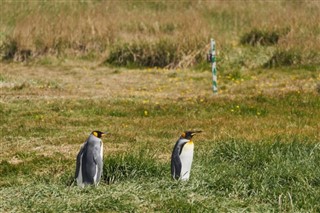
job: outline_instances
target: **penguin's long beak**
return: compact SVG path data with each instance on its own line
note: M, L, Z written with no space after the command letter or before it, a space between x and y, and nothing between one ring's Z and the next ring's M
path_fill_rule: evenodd
M197 134L202 132L200 129L199 131L195 131L190 134L193 136Z
M103 132L101 135L102 138L104 136L111 133L108 132Z

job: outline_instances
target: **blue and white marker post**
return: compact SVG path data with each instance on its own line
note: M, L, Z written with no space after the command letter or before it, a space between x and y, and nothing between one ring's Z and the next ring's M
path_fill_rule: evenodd
M212 68L213 82L213 86L212 88L214 93L217 93L218 92L217 83L217 75L216 62L216 58L215 43L214 39L211 39L210 44L211 49L210 50L210 61L212 64Z

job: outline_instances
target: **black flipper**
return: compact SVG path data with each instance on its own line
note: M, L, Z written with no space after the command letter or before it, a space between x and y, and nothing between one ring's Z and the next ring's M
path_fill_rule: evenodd
M179 157L174 156L172 157L171 166L171 172L173 179L174 179L178 180L180 177L180 175L182 167L181 161Z
M181 172L182 166L179 154L180 156L181 149L177 142L173 150L171 158L171 174L173 178L174 179L178 179L180 178L180 174Z

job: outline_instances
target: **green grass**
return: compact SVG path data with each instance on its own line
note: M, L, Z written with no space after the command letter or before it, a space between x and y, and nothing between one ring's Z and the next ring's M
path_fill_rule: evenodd
M59 178L54 179L53 173L29 177L30 180L23 184L12 183L12 185L1 187L2 210L29 211L35 212L42 211L50 212L63 211L73 212L106 211L187 211L207 212L218 211L290 211L294 212L301 211L316 212L320 210L318 199L320 195L320 171L318 167L320 160L319 144L302 141L291 141L283 142L275 140L271 141L259 141L253 142L234 140L214 142L210 141L206 146L199 143L195 157L191 179L187 182L179 182L171 180L169 173L169 163L156 162L152 157L144 156L138 153L134 154L126 153L119 156L109 156L105 161L105 169L103 181L97 188L89 187L82 189L70 185L72 171L68 168L66 174L61 174ZM40 158L33 160L39 162L34 165L34 169L39 170L39 165L56 169L65 162L59 161L52 164L52 159ZM2 173L6 167L6 163L1 163ZM20 173L20 178L26 178L24 173ZM109 171L113 176L112 182L109 175ZM11 178L15 176L11 173L7 173ZM48 160L50 163L41 163Z
M320 97L312 93L302 93L294 92L276 96L259 94L245 99L195 99L188 102L174 101L165 101L161 103L143 103L138 99L98 100L77 98L63 101L59 99L31 101L25 100L17 100L1 104L2 130L4 148L5 152L0 163L1 205L2 211L26 212L88 212L117 211L206 212L227 212L234 211L271 212L277 211L292 212L316 212L320 210L318 202L320 195L320 163L319 136L317 130L319 118ZM75 155L86 136L85 132L89 132L94 129L110 130L111 134L105 141L106 151L103 176L100 186L80 189L72 184L75 166ZM188 182L173 181L170 176L170 153L180 131L194 127L205 131L194 140L196 145L193 168L191 178ZM72 154L61 153L65 146L73 146ZM39 152L34 147L50 146L48 150ZM149 111L148 117L142 112ZM14 155L15 163L11 160Z

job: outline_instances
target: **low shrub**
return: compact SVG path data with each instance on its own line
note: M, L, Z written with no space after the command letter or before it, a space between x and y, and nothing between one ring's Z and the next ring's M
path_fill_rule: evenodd
M279 67L282 66L289 66L301 64L302 60L302 56L301 55L298 51L292 50L277 50L273 55L264 65L265 68Z
M32 53L33 52L29 49L24 49L20 47L19 46L18 42L14 39L6 39L2 44L0 48L1 59L6 61L9 60L21 61L20 62L26 61L31 57Z
M277 44L281 34L279 31L265 31L257 29L254 29L249 32L246 33L241 37L240 42L241 44L255 46L260 45L264 46L268 46Z
M108 57L105 61L105 63L117 66L136 67L167 67L171 68L178 67L188 67L198 63L205 58L200 56L205 55L202 51L203 47L203 43L197 43L197 41L188 41L184 43L179 44L172 41L165 39L163 39L156 42L151 42L139 41L132 43L118 44L112 48Z
M18 51L18 45L16 41L12 39L6 39L8 40L4 41L0 48L1 54L2 61L3 60L8 60L13 59L15 55Z
M117 45L113 47L108 58L107 57L106 63L118 66L150 67L164 67L179 60L180 56L178 54L176 50L177 46L173 43L165 40L162 40L156 43L136 42L131 44L127 43L121 45Z

